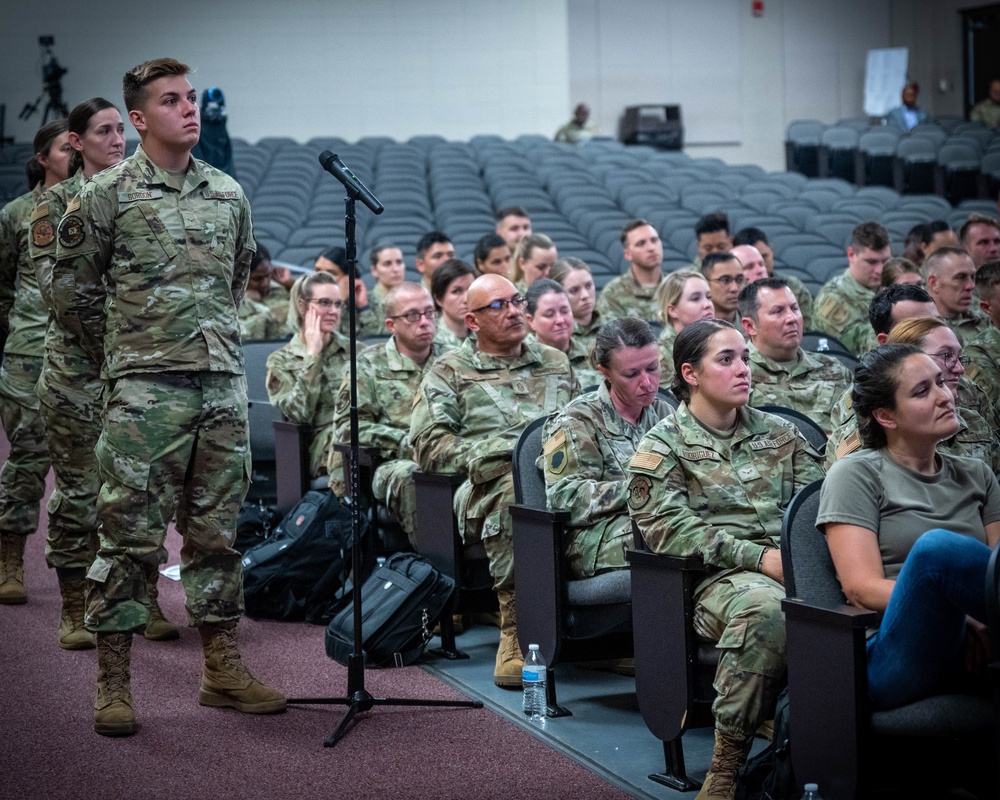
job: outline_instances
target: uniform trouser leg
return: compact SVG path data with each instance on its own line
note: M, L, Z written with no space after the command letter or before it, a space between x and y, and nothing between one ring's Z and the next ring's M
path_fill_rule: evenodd
M566 544L566 560L568 570L571 576L577 579L588 578L603 572L627 568L625 552L633 546L633 536L630 517L626 514L623 518L602 520L587 528L573 528L567 531Z
M385 504L390 514L400 525L407 535L411 546L415 547L416 511L416 495L413 474L419 467L413 460L397 459L382 463L374 473L372 481L372 492L376 501Z
M49 566L61 570L87 570L93 561L98 522L96 505L101 483L95 453L101 430L99 407L88 419L85 415L75 416L42 402L41 409L54 478L54 490L47 504L48 522L48 537L46 547L46 561ZM95 403L103 403L102 398L95 398Z
M701 636L717 641L720 657L714 683L717 694L713 707L717 731L740 740L750 740L761 723L772 716L777 696L785 680L785 627L779 602L785 595L784 586L759 573L737 572L720 579L702 590L696 599L695 630Z
M246 385L244 377L211 373L168 373L159 375L131 375L118 379L109 389L104 428L96 451L103 481L97 508L101 521L101 547L88 576L93 580L86 618L88 629L105 632L141 630L148 620L146 580L157 568L168 522L174 514L182 537L181 572L189 623L200 625L238 619L243 613L241 555L232 548L238 511L249 484Z
M10 447L8 459L0 469L0 533L26 536L37 530L40 514L40 502L45 490L45 479L49 469L49 457L45 439L44 427L35 390L41 372L42 358L5 354L0 372L0 416Z
M481 484L473 484L467 496L466 524L466 540L476 530L481 531L482 542L488 556L490 573L494 579L494 588L498 590L514 590L514 572L512 519L507 508L515 502L512 473L508 473Z

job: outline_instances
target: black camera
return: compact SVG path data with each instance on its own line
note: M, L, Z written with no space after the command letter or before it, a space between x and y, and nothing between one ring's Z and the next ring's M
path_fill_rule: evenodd
M39 45L44 48L48 47L52 47L54 44L54 36L51 35L47 36L39 36Z

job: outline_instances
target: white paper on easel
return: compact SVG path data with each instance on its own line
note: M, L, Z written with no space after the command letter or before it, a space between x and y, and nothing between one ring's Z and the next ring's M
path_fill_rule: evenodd
M901 92L907 81L908 57L908 47L869 50L867 56L864 101L864 110L866 115L876 117L885 115L888 111L900 105Z

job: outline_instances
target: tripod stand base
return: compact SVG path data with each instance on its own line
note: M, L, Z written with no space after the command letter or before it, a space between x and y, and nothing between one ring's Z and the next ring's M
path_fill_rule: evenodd
M348 706L347 712L338 726L324 742L324 747L333 747L345 734L356 714L368 711L377 706L445 707L462 708L482 708L484 704L480 701L425 700L409 698L375 698L363 688L343 698L302 698L288 699L288 704L299 704L344 705Z

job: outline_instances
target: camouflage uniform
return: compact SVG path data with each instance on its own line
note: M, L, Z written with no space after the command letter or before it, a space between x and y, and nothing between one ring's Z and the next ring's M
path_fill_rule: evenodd
M382 462L373 475L372 490L376 500L386 505L414 544L416 500L412 475L417 469L409 442L410 418L414 399L422 379L435 360L451 349L435 343L425 363L419 365L399 352L393 336L383 345L368 348L357 358L357 392L359 445L377 448ZM337 394L334 416L335 433L333 441L350 442L350 394L349 375L345 374Z
M577 578L587 578L604 571L626 568L625 549L631 549L632 528L626 502L628 498L626 469L642 437L661 419L671 413L671 407L659 397L643 411L637 423L633 424L622 418L613 405L607 385L602 383L598 389L576 398L561 412L546 421L543 432L543 455L539 457L539 466L543 467L549 508L570 512L570 518L566 532L566 558L570 573Z
M868 317L869 304L875 295L874 291L863 286L852 276L849 269L845 269L843 273L831 279L822 287L815 300L814 311L815 327L838 339L854 354L860 354L870 328Z
M143 629L149 618L147 582L157 568L168 521L173 517L184 540L180 563L189 623L206 624L237 619L243 613L240 554L232 548L237 514L248 485L247 395L237 316L254 250L249 206L236 180L194 158L183 177L168 174L150 161L140 146L132 156L93 177L70 203L58 228L56 260L53 267L53 309L60 327L75 333L110 381L103 429L95 452L103 481L98 500L101 534L100 550L88 574L91 582L86 619L88 630L110 633Z
M385 315L384 306L385 298L388 292L381 283L376 282L372 290L368 292L368 304L373 316L382 326L382 331L387 333L384 324Z
M319 355L310 355L300 334L295 335L287 344L270 354L267 359L267 391L271 404L277 407L289 421L311 426L309 455L310 473L313 478L327 474L327 455L334 440L334 407L336 394L349 360L349 340L334 330ZM339 466L339 456L335 463Z
M648 321L658 320L659 307L655 297L658 286L647 287L641 286L635 278L631 269L626 273L610 281L600 292L596 306L605 321L631 316Z
M754 406L774 405L786 407L803 413L818 424L829 437L833 429L832 414L842 395L853 384L853 377L845 366L835 357L821 354L808 353L798 348L795 362L788 363L778 362L765 356L753 343L749 346L752 387L749 403Z
M281 327L281 337L287 334L287 325L289 314L289 290L285 288L281 283L271 280L268 295L261 301L270 311L272 316L278 323Z
M384 323L384 317L376 315L374 308L369 302L364 308L356 308L356 329L359 337L384 335L388 333ZM338 325L338 331L344 336L350 336L349 321L349 316L346 297L344 303L341 316Z
M595 309L592 313L591 321L587 326L582 326L575 321L574 326L573 337L589 348L596 339L597 333L600 328L606 321L601 313Z
M970 359L970 363L966 368L965 376L978 385L988 396L992 407L996 407L1000 402L1000 328L991 326L970 341L963 349L963 354Z
M571 337L567 354L576 380L579 386L585 390L600 385L604 382L604 376L593 366L590 355L590 346L576 337Z
M245 296L239 307L239 320L241 337L244 341L249 340L272 340L284 338L284 324L274 316L271 309L266 304L255 301Z
M50 313L46 334L44 363L37 390L54 477L54 490L48 502L48 536L45 559L52 568L87 569L93 561L98 525L96 504L101 482L95 452L100 433L105 385L100 375L100 365L94 361L73 334L60 328ZM82 172L44 191L33 212L30 253L45 306L52 309L52 271L56 253L55 231L69 203L79 192L84 181Z
M673 359L673 347L678 333L669 322L663 328L657 343L659 350L659 358L661 369L660 382L660 386L669 389L673 381L675 371L675 367Z
M776 276L785 279L796 298L803 317L803 331L812 331L814 322L813 305L814 303L812 295L808 287L798 278L793 275L783 275L776 272Z
M0 535L28 536L38 528L41 504L50 463L36 389L42 370L47 315L29 255L29 228L32 209L41 193L40 186L7 204L0 212L0 329L7 331L0 368L0 416L10 447L8 458L0 470Z
M439 317L434 338L434 344L444 347L456 349L461 347L464 340L459 338L447 325L444 321L443 317ZM471 338L472 333L468 334Z
M565 354L541 344L522 344L520 356L502 358L480 352L473 341L466 341L460 348L442 356L431 367L420 386L411 416L410 441L421 470L467 474L468 479L456 492L455 511L466 544L483 541L497 589L514 589L511 519L506 507L514 502L511 455L518 436L531 421L563 408L579 392Z
M675 413L659 422L643 439L629 466L629 510L651 551L678 556L701 556L708 572L696 589L695 631L716 642L721 655L714 682L718 695L713 705L717 731L744 741L752 737L758 726L771 714L785 674L785 630L780 607L785 588L759 572L759 563L766 548L778 548L783 512L797 490L822 476L821 458L790 423L747 407L740 410L738 423L732 435L723 438L705 428L683 403Z
M979 310L971 308L966 312L943 318L958 337L961 343L970 342L992 326L990 318Z

